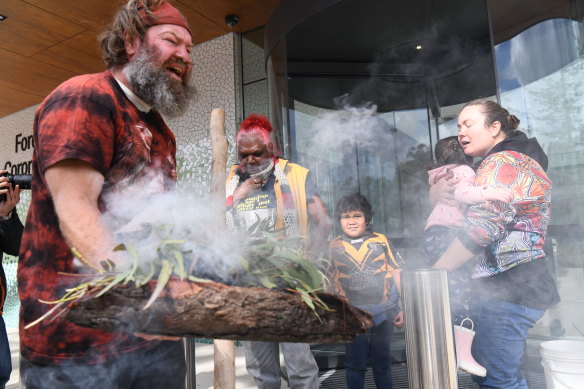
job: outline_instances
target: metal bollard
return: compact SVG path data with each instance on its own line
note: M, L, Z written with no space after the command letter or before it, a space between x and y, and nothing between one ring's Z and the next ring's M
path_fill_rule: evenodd
M454 389L458 388L457 377L457 370L448 289L447 274L446 270L427 270L404 270L401 274L401 278L404 318L409 385L409 389Z
M183 338L185 349L186 372L185 385L185 389L196 389L196 373L195 356L195 352L196 338L193 336L187 336Z

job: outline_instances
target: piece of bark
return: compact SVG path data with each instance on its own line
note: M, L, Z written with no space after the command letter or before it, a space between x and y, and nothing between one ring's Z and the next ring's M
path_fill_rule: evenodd
M369 314L352 306L335 296L322 293L318 296L334 311L317 310L320 320L296 293L257 287L240 287L211 282L205 283L171 280L163 293L147 310L142 310L151 293L152 285L136 288L132 285L118 285L99 298L86 298L73 303L67 314L67 320L81 326L133 333L139 332L164 335L185 336L189 335L217 339L318 343L335 343L351 341L357 335L373 325Z

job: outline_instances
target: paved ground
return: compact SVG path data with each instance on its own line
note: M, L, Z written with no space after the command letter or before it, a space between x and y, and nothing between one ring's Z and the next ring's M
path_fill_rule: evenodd
M197 343L195 348L196 388L201 389L213 389L213 344ZM333 369L320 370L319 377L319 388L324 389L340 389L345 388L345 373L343 369ZM236 389L256 389L253 379L246 373L243 347L236 347ZM13 329L7 329L11 346L13 369L11 378L5 389L19 389L19 377L18 362L19 352L18 331ZM403 363L395 363L392 367L394 389L405 389L409 387L407 376L407 366ZM526 375L530 389L545 389L545 378L541 366L537 371L527 371ZM473 383L468 373L458 370L458 388L463 389L478 389L477 385ZM365 386L366 389L375 389L371 368L367 370ZM283 383L281 389L288 389L287 385Z
M209 389L213 388L213 344L197 343L195 349L196 359L195 357L196 377L196 388L205 389ZM8 329L8 333L12 356L13 369L11 378L5 389L19 389L19 371L18 367L19 349L19 344L18 331L15 329ZM237 389L252 389L256 388L252 379L247 373L245 369L245 363L243 349L242 347L236 347L236 385ZM284 383L281 388L289 388Z

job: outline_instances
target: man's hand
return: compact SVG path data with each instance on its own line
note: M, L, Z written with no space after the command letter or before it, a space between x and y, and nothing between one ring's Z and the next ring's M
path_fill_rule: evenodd
M448 204L455 205L456 203L454 198L454 194L455 186L459 183L460 179L454 179L454 175L450 170L445 176L437 181L437 182L430 186L429 194L430 200L432 206L436 203L440 201L444 202Z
M20 201L20 193L21 191L18 185L13 189L8 177L2 176L0 178L0 194L6 194L6 201L0 201L0 216L7 217L11 213L13 209ZM0 174L6 174L8 170L0 170Z
M45 170L45 177L48 188L51 194L57 215L59 219L59 227L69 247L74 248L84 256L84 264L95 269L102 269L101 260L109 259L116 263L116 268L121 269L128 265L119 254L122 252L112 252L115 245L113 234L103 220L98 204L98 199L105 179L99 172L86 162L79 160L71 159L58 162Z
M263 180L255 177L251 177L243 182L243 183L236 188L233 194L233 205L235 206L241 202L243 198L244 199L256 193L265 185L267 180Z
M395 315L392 321L394 325L398 328L402 328L404 326L404 322L403 311L401 311Z

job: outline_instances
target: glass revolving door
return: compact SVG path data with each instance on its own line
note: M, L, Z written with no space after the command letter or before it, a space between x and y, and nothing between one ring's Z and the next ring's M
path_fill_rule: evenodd
M404 250L416 247L430 209L427 199L427 168L432 162L432 148L438 138L454 134L455 126L452 121L462 104L478 97L495 97L497 88L486 4L478 1L470 7L462 0L435 1L421 0L403 4L374 0L316 1L311 9L299 10L297 2L290 2L290 10L281 15L297 15L300 22L288 31L283 32L275 14L267 28L268 73L272 119L282 131L280 140L283 154L311 169L322 197L334 216L334 203L344 194L357 191L369 198L375 212L373 223L376 231L386 234Z

